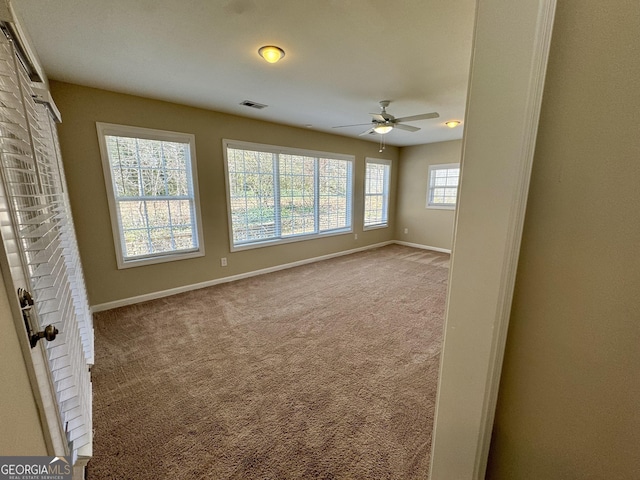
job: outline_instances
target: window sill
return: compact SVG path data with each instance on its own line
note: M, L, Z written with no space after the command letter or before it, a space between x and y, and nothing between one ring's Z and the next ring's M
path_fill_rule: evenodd
M171 253L150 257L146 257L135 259L125 260L121 258L117 258L118 269L124 269L149 265L183 260L193 258L205 256L204 247L202 247L196 251L192 251L180 253Z
M427 204L426 209L441 210L449 210L454 211L456 208L456 206L442 206L428 205Z
M229 251L234 252L272 246L317 239L333 236L342 235L353 233L353 228L344 229L323 233L316 234L295 236L251 243L238 245L233 245Z
M373 230L378 229L388 228L389 225L387 224L378 224L374 225L363 226L363 231Z

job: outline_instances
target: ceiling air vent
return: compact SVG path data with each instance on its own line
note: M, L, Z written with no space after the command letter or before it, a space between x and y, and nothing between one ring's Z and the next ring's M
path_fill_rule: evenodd
M267 105L262 104L248 100L244 100L239 104L245 106L250 107L256 109L263 109L267 107Z

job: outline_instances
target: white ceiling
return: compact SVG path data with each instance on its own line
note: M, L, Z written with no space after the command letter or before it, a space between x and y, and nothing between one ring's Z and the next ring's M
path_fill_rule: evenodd
M371 113L379 112L379 100L392 100L387 112L402 117L437 111L441 118L409 123L422 129L416 133L394 130L386 136L387 145L406 146L462 138L462 128L450 129L443 125L449 119L463 120L474 17L475 0L73 0L11 0L31 39L47 74L52 79L148 97L342 135L357 137L367 126L333 129L337 125L368 123ZM258 47L272 43L284 49L287 56L277 64L268 64L257 55ZM267 109L255 110L238 104L245 99L268 105ZM379 135L360 137L377 143Z

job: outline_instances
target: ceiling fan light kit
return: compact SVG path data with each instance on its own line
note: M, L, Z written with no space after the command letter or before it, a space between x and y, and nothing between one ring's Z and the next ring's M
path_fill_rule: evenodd
M445 125L450 128L454 128L460 125L461 122L456 120L451 121L445 122Z
M390 100L383 100L379 102L381 110L381 113L371 113L372 117L372 122L360 124L336 126L332 128L340 128L367 125L371 127L359 135L362 136L373 133L377 133L381 135L385 135L395 129L411 132L415 132L420 130L420 128L405 124L404 122L410 122L435 118L439 117L438 113L434 112L411 116L397 118L387 112L386 109L390 104Z
M381 124L374 127L373 130L377 133L382 135L388 133L393 129L393 125Z

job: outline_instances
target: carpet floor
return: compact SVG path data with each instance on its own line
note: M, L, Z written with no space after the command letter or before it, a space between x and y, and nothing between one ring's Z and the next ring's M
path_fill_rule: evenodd
M249 479L427 479L450 255L392 245L95 314L96 361L93 370L94 406L94 456L89 463L86 479Z

